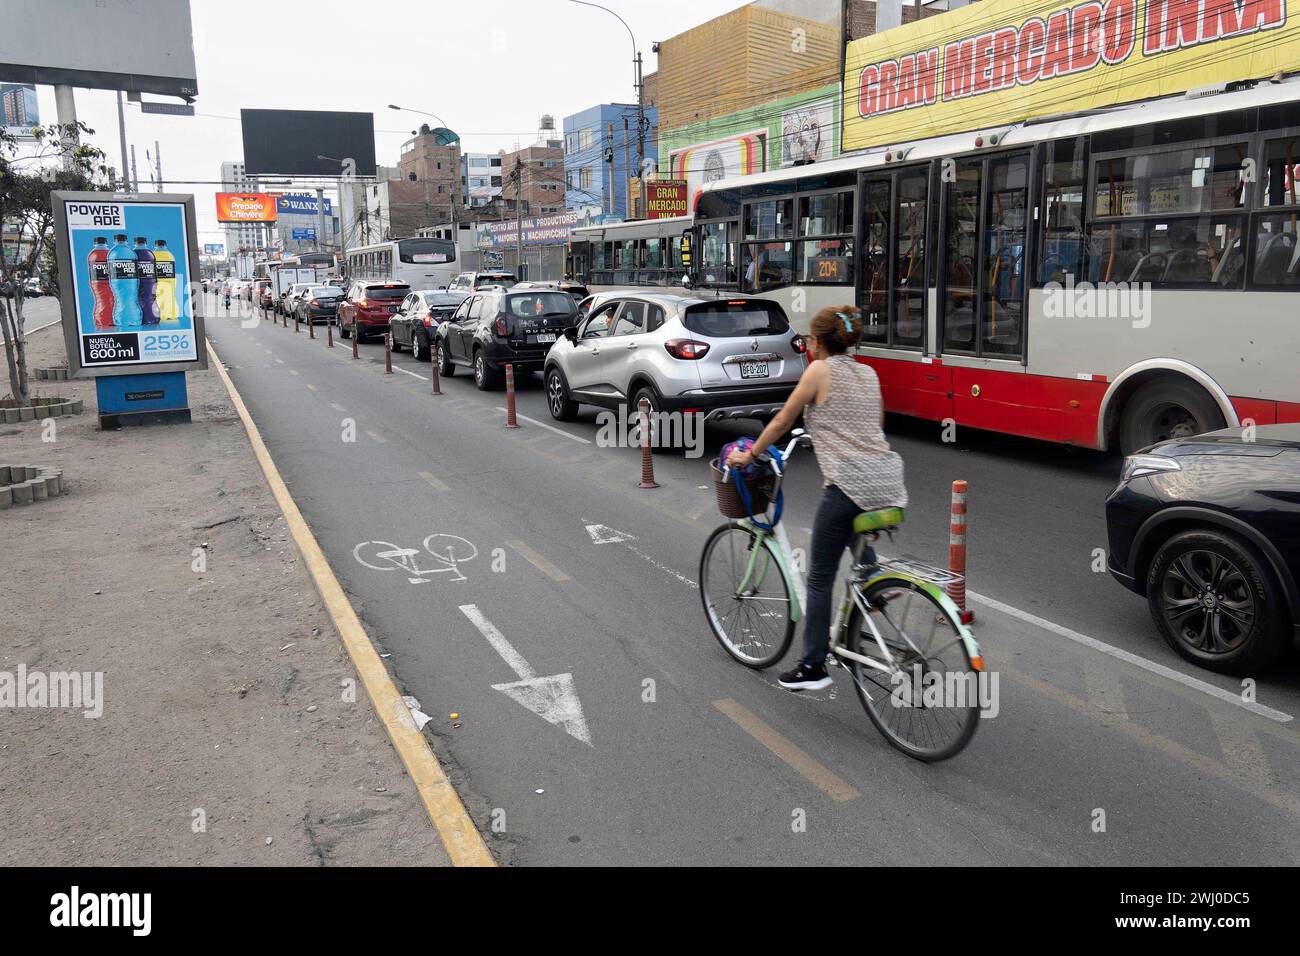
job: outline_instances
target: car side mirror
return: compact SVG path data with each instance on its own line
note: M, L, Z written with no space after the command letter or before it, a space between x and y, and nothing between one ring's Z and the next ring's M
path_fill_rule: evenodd
M576 326L571 326L563 329L563 336L572 344L576 345L578 340L578 331Z

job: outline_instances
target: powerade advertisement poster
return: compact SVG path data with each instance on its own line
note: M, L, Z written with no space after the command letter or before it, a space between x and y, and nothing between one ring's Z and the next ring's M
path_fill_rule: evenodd
M189 240L183 203L80 200L64 200L71 257L72 284L81 367L138 366L197 360L197 345L190 295Z

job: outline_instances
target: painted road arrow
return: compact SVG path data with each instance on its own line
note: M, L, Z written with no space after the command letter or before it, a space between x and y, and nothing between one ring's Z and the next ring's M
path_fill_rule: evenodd
M493 689L498 690L550 723L561 726L566 732L590 746L594 746L570 672L539 678L525 659L474 604L460 606L460 610L470 620L517 675L518 681L491 685Z
M698 589L696 582L685 575L665 565L632 543L636 539L634 535L600 524L584 524L593 544L601 545L608 544L624 544L631 551L661 571L693 589Z

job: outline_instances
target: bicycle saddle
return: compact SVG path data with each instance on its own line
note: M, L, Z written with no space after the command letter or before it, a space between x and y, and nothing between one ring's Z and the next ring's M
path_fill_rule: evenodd
M894 528L902 523L904 519L904 509L896 507L891 507L861 513L854 518L852 530L856 533L867 533Z

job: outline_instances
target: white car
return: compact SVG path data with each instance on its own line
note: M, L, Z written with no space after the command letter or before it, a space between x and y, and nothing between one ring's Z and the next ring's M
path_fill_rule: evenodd
M299 301L305 293L309 293L311 289L320 287L320 283L295 283L290 288L282 302L282 311L287 316L292 316L296 314Z

